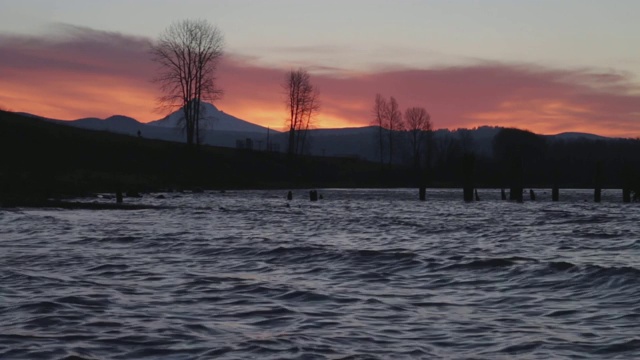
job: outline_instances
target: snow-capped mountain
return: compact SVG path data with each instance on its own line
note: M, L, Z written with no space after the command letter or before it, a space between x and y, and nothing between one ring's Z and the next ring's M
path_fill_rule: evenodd
M203 102L201 104L204 110L204 116L202 124L204 129L218 131L251 132L266 133L267 128L246 121L220 111L215 105L209 103ZM181 108L163 119L147 123L146 125L163 127L176 128L180 119L183 116Z

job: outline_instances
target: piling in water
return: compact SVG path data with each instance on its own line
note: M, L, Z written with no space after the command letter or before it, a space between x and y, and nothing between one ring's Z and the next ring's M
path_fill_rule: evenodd
M502 200L506 200L507 199L505 190L503 187L501 190L501 198Z
M531 188L529 192L530 196L530 200L532 201L535 201L536 200L536 196L534 191Z
M601 202L601 193L602 189L598 187L597 186L594 190L594 202L599 203Z
M419 189L419 200L421 201L425 201L426 199L426 186L420 186Z
M288 201L292 200L293 197L292 192L293 191L288 191L287 196L287 200L290 200Z
M622 173L622 187L623 203L627 203L631 202L632 198L631 193L634 186L634 182L633 169L628 165L624 165ZM633 196L635 201L637 194Z
M316 190L312 190L311 192L310 190L310 201L317 201L318 199L318 194Z
M603 178L602 169L602 162L598 161L596 164L595 178L594 197L594 201L597 203L601 202L602 182L602 176Z
M480 201L480 200L477 189L474 190L475 198L476 201Z
M553 169L552 170L552 201L556 202L559 201L559 188L560 174L558 165L554 165Z
M463 193L464 201L469 202L473 201L473 188L471 187L465 186L463 189Z
M118 190L116 193L116 202L119 204L123 202L123 196L122 192Z
M513 158L511 162L510 170L511 176L511 182L509 198L510 200L514 200L518 202L523 202L523 171L522 158L518 156Z
M474 182L473 175L475 162L475 158L474 154L464 154L463 159L463 195L464 201L469 202L474 201Z

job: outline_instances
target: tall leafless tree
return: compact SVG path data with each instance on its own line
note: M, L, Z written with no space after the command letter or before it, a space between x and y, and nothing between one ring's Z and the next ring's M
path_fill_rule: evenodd
M404 128L402 113L396 100L394 97L390 97L386 110L386 122L385 124L388 131L388 142L389 156L388 160L390 166L394 159L394 152L395 148L394 145L397 134L398 131L402 131Z
M384 145L386 137L385 131L387 109L388 105L386 99L380 94L376 94L375 103L374 102L373 113L374 118L371 124L378 128L378 147L381 167L383 165L384 159Z
M287 126L289 130L288 145L288 155L293 156L303 153L309 130L313 122L314 117L320 109L319 96L319 91L311 82L311 78L308 72L302 68L296 70L291 70L287 75L283 85L286 95L285 101L289 115L287 121Z
M413 161L413 165L415 169L419 169L421 162L421 154L426 153L427 143L426 145L428 133L433 130L430 114L423 108L417 107L413 107L406 110L404 114L406 127L407 128L409 144L411 149L411 154Z
M219 61L223 54L224 41L223 35L219 29L205 20L184 20L172 24L161 34L159 38L152 46L151 51L154 61L159 64L159 74L156 79L160 86L163 94L159 99L159 103L162 110L169 112L182 108L182 113L178 125L186 134L187 143L191 146L201 144L201 121L204 117L203 101L213 102L221 97L222 91L218 88L215 75Z

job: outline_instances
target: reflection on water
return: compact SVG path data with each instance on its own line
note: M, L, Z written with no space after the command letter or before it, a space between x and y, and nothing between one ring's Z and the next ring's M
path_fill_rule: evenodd
M500 201L500 190L480 191L481 202L464 204L460 190L430 190L427 202L418 202L416 190L333 190L321 190L324 200L309 203L307 191L294 191L294 199L288 203L285 191L246 191L200 194L165 194L165 200L149 196L127 201L172 206L177 208L127 211L102 211L35 209L0 210L0 358L14 359L107 358L121 359L144 358L392 358L625 358L635 358L640 352L638 330L640 287L640 206L622 203L618 191L604 192L602 204L592 203L593 191L563 191L559 204L549 201L551 191L536 190L538 201L521 204Z

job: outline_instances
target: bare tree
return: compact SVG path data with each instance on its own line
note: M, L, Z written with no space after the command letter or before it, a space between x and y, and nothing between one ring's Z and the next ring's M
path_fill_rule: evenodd
M427 147L425 143L427 140L428 133L433 129L430 116L426 109L417 107L413 107L406 110L404 116L408 134L409 143L411 150L411 154L413 161L413 165L415 169L419 169L421 162L421 155Z
M289 130L288 145L288 155L293 156L303 153L309 130L312 124L314 117L320 109L319 96L319 92L317 88L312 85L309 73L303 69L291 70L287 75L283 85L286 95L285 101L289 115L287 122L287 126Z
M184 20L172 24L162 33L156 43L152 45L151 51L154 61L160 65L160 72L156 80L160 85L163 95L159 99L160 107L165 111L170 112L181 107L183 116L179 119L179 125L186 134L187 143L191 146L195 144L199 145L201 140L200 123L204 116L203 100L212 102L220 98L222 91L218 88L215 75L218 63L223 54L224 40L221 31L215 26L204 20Z
M394 142L396 135L398 131L402 131L404 128L402 113L396 100L394 97L390 97L386 110L386 122L385 124L388 131L389 164L392 164L394 156Z
M371 124L378 127L378 140L380 160L380 164L382 165L384 161L384 145L386 134L385 135L386 115L388 112L387 108L388 106L386 99L382 95L378 93L376 96L373 111L374 118Z

